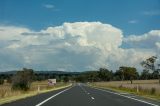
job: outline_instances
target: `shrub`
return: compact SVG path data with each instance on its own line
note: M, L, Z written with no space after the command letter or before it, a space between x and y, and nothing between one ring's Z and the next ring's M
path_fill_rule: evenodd
M7 81L7 83L12 83L12 77L10 77L6 79Z
M63 79L64 82L68 82L69 81L69 77L67 76L66 75Z
M152 95L155 94L156 90L155 88L151 88L151 91L150 92Z
M119 88L123 88L123 87L122 83L120 86L119 84Z
M4 82L4 79L0 79L0 84L1 86Z
M31 69L27 69L25 68L21 71L17 71L16 75L12 78L12 89L17 90L25 90L25 91L29 89L33 78L34 73L33 75L33 70Z

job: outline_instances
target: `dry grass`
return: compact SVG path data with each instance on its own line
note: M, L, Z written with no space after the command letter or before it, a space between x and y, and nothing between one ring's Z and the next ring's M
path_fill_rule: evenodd
M0 101L3 99L7 98L14 97L22 96L28 94L26 95L31 94L37 94L48 90L48 91L53 89L57 89L57 88L69 85L68 83L58 83L54 86L48 86L48 85L47 81L36 81L38 82L33 82L29 91L12 90L11 88L11 84L6 83L2 85L0 85ZM38 91L38 90L38 85L40 89L40 91Z
M158 84L158 80L134 80L132 85L131 83L130 85L130 81L118 81L102 82L97 82L93 83L92 82L93 86L106 88L111 88L115 89L129 92L138 94L143 95L149 96L151 97L155 96L155 98L160 99L160 85ZM138 93L137 90L137 86L138 88Z

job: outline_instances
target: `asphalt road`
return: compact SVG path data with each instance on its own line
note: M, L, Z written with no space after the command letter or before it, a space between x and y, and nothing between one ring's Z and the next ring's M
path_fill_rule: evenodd
M3 106L160 106L160 102L148 100L137 96L126 94L122 94L114 92L109 90L97 89L86 86L83 84L77 84L73 86L65 89L54 91L42 94L37 95L35 96L20 100L10 103L2 105Z

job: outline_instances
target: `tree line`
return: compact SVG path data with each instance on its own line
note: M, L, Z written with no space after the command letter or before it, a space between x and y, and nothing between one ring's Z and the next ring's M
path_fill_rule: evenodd
M7 82L12 84L12 89L16 89L27 90L29 89L32 82L34 81L38 81L50 79L54 78L58 81L57 82L89 82L108 81L117 81L130 80L131 84L133 83L133 80L138 80L143 79L141 80L155 79L159 79L159 83L160 81L160 74L159 76L160 71L159 68L156 68L155 63L157 57L153 56L145 60L140 63L144 69L142 73L138 73L137 69L134 67L123 66L119 67L119 69L114 72L113 71L106 68L101 68L98 70L82 72L77 72L79 73L73 72L58 72L58 71L54 73L50 72L38 72L38 73L32 69L23 68L22 70L16 71L16 73L14 74L0 74L0 84L3 84L5 79Z

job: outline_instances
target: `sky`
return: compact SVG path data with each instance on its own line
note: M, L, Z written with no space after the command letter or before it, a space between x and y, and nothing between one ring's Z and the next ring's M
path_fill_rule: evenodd
M36 70L48 70L71 71L79 71L96 70L101 67L112 69L113 71L117 70L121 66L127 66L136 67L140 73L142 69L139 63L149 57L154 56L160 57L160 0L0 0L0 71L6 71L20 69L23 67L32 68ZM157 62L160 62L158 57Z

